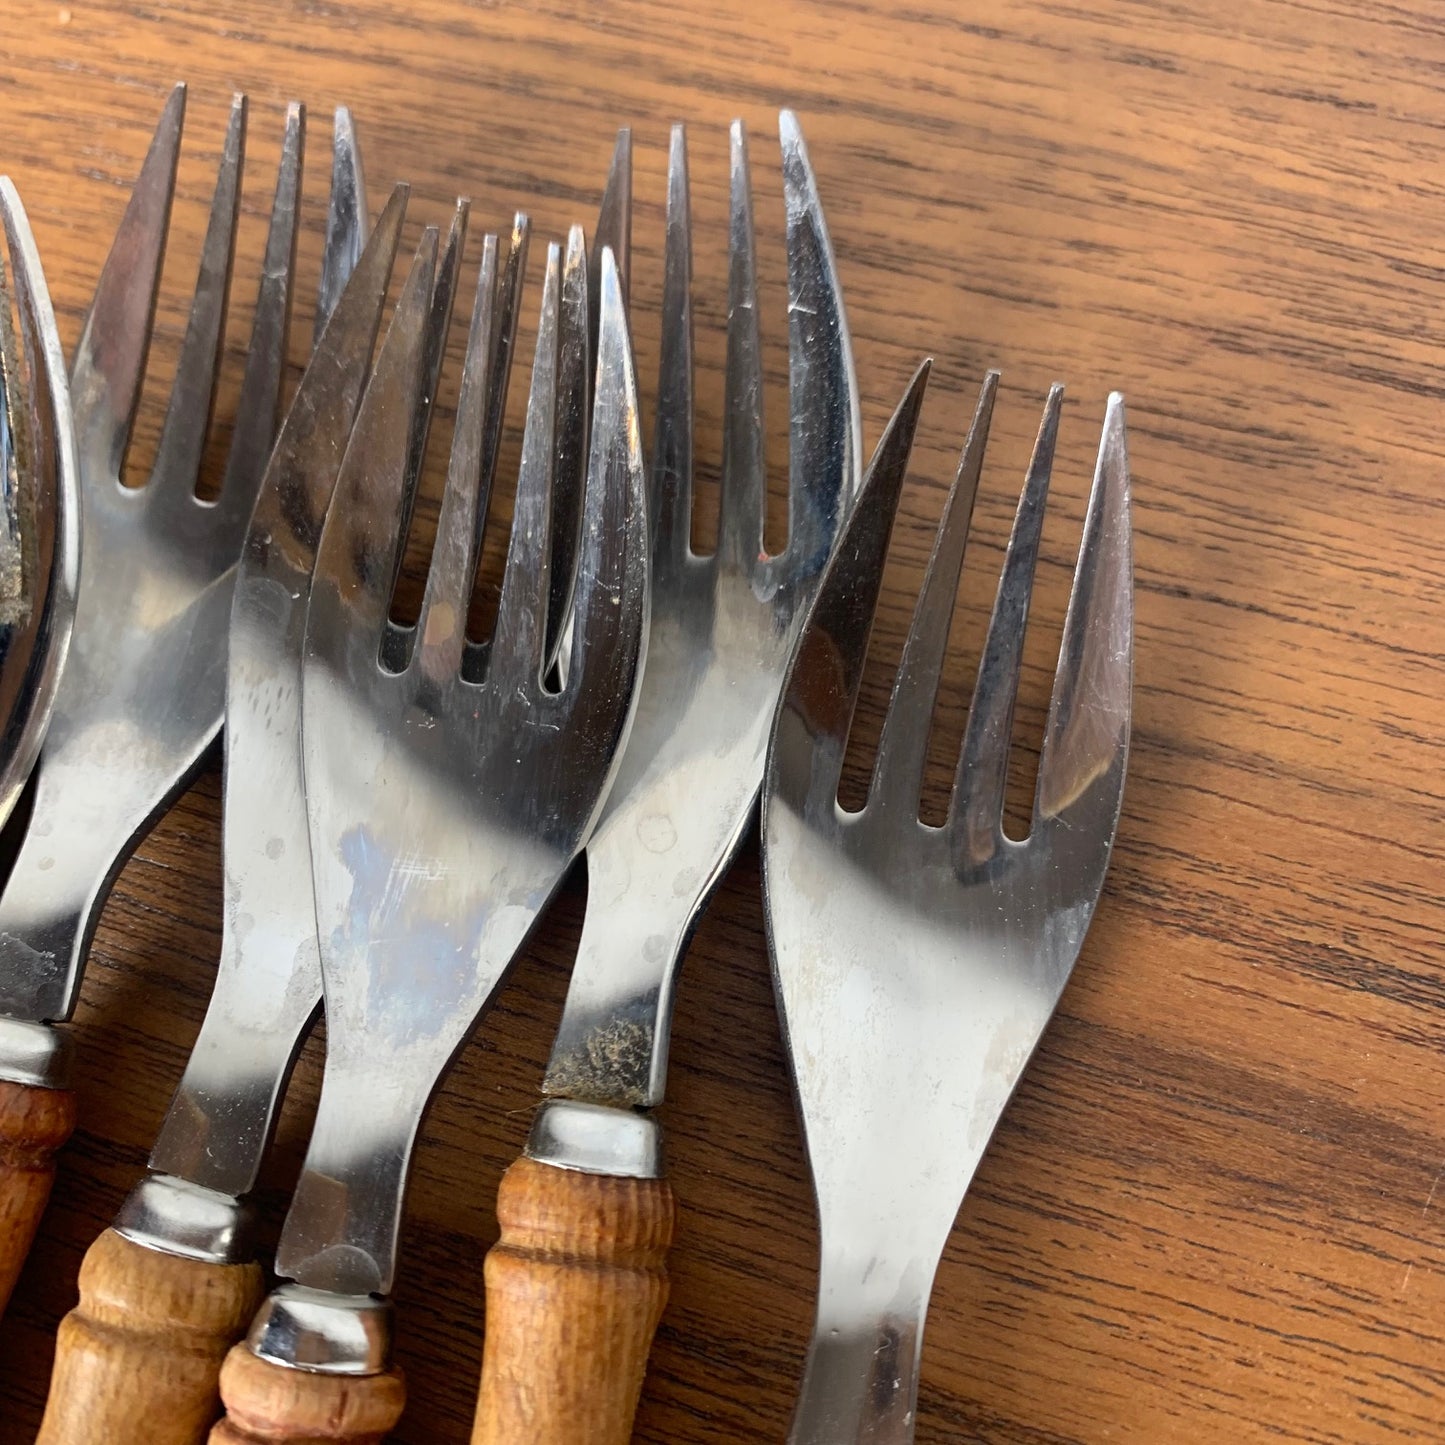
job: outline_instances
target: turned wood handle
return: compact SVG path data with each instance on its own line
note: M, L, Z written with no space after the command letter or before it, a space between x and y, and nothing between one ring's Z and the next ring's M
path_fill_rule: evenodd
M0 1315L4 1310L34 1238L51 1191L55 1173L55 1153L70 1136L75 1126L76 1110L75 1095L70 1091L0 1081Z
M256 1263L225 1265L192 1260L144 1247L108 1229L87 1251L79 1274L80 1302L60 1323L48 1402L36 1445L202 1445L219 1412L218 1375L227 1350L244 1332L263 1295L262 1271Z
M221 1375L221 1394L228 1414L210 1433L209 1445L371 1445L380 1445L401 1415L405 1401L405 1385L400 1370L359 1377L335 1376L288 1368L261 1360L242 1343L228 1354Z
M650 1346L667 1298L666 1254L673 1237L676 1205L666 1180L616 1177L559 1168L523 1157L510 1165L498 1193L499 1240L485 1260L486 1330L480 1395L471 1445L627 1445L643 1383Z

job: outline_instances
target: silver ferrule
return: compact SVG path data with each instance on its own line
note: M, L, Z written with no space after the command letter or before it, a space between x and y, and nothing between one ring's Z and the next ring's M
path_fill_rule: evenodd
M50 1089L66 1089L71 1084L71 1047L67 1035L50 1025L0 1017L0 1080Z
M132 1190L112 1224L115 1232L144 1247L208 1263L233 1264L248 1262L254 1257L251 1211L245 1204L234 1198L168 1175L151 1173Z
M341 1295L285 1282L270 1294L255 1318L247 1337L248 1348L259 1358L276 1365L321 1374L353 1376L378 1375L389 1366L392 1306L389 1300L375 1297Z
M524 1150L525 1156L541 1163L584 1172L638 1178L661 1178L663 1173L661 1130L653 1117L627 1110L563 1099L547 1100L538 1111Z

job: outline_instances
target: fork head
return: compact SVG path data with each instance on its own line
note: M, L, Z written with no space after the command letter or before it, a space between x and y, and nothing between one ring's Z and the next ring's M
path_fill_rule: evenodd
M248 352L219 496L213 502L196 496L221 348L237 217L246 113L242 97L232 107L186 332L153 469L141 487L122 485L121 470L142 386L181 140L185 92L178 86L169 99L99 281L70 374L85 557L70 644L39 765L34 818L0 899L0 1013L32 1021L63 1021L74 1008L91 934L107 891L136 840L193 774L219 730L224 706L227 632L235 568L276 428L285 359L300 179L303 116L299 105L289 110ZM341 244L327 253L332 270L347 263L351 248Z
M978 675L946 824L932 828L918 818L929 729L998 378L988 377L927 569L886 717L866 806L844 813L836 795L896 505L925 385L926 367L918 374L877 450L867 482L801 635L774 726L764 798L765 895L774 972L823 1220L824 1252L856 1264L881 1251L889 1262L852 1285L882 1303L925 1296L943 1241L989 1137L1063 990L1100 895L1121 804L1129 730L1132 641L1131 549L1123 400L1116 393L1108 404L1045 732L1029 836L1015 841L1003 832L1003 805L1014 700L1062 392L1049 396L1011 537Z
M184 124L186 90L178 84L168 101L101 277L71 369L78 446L87 499L87 534L99 527L138 530L199 588L234 563L278 422L292 286L304 131L304 109L297 103L287 109L281 159L240 398L219 496L213 504L196 496L224 339L239 206L247 124L247 101L240 94L233 100L183 343L154 464L143 486L123 487L122 470L144 379Z
M635 382L619 277L610 250L603 255L597 369L573 609L570 665L559 689L549 683L546 626L560 352L565 330L585 326L586 262L579 228L566 249L550 246L510 542L496 621L480 679L468 675L466 620L502 410L497 403L497 242L486 239L433 558L411 654L400 670L387 666L382 649L405 502L409 419L425 404L426 317L437 241L425 238L394 314L351 439L319 549L306 635L303 693L303 751L328 1022L328 1060L316 1130L278 1254L278 1270L298 1283L357 1295L389 1288L406 1162L425 1104L450 1058L474 1025L594 823L630 721L642 660L647 610L647 528ZM336 1179L355 1179L345 1220L333 1204Z
M714 617L733 610L718 600L732 593L746 593L754 612L767 614L765 670L787 654L794 622L812 596L859 482L859 420L850 346L832 252L802 132L792 111L780 114L789 280L789 538L782 553L770 557L762 546L767 491L761 336L757 295L757 269L747 139L740 120L730 130L730 249L727 349L719 532L715 549L704 556L693 552L690 536L694 449L690 207L685 132L674 127L670 159L662 349L652 482L654 517L654 593L661 606L674 598L694 609L700 596Z

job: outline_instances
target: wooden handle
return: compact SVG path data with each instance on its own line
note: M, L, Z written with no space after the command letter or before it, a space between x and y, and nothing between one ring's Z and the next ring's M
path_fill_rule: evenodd
M512 1164L501 1181L497 1209L501 1236L485 1260L486 1332L480 1394L471 1445L628 1445L650 1348L669 1291L665 1262L676 1222L673 1193L665 1180L615 1177L562 1169L523 1157Z
M55 1174L55 1153L73 1133L76 1116L75 1095L70 1091L0 1081L0 1315L4 1310L34 1238L51 1192Z
M228 1414L210 1433L209 1445L370 1445L379 1445L397 1422L405 1405L405 1382L399 1369L371 1376L351 1377L326 1375L280 1366L260 1359L243 1344L235 1347L227 1357L221 1373L221 1394Z
M244 1332L263 1295L262 1269L255 1263L223 1265L187 1259L143 1247L108 1229L88 1250L79 1274L80 1302L59 1324L49 1398L36 1445L201 1445L219 1412L218 1375L227 1350Z

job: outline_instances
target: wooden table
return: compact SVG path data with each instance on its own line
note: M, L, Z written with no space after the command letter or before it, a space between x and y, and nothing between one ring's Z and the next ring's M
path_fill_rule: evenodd
M967 1199L938 1277L926 1350L917 1440L1049 1445L1089 1442L1361 1442L1445 1439L1445 1142L1441 1141L1442 721L1445 519L1438 459L1445 383L1445 28L1431 5L1207 0L884 5L771 0L694 10L658 2L262 0L7 0L0 21L0 161L26 197L71 343L169 82L191 81L191 112L152 388L133 461L152 454L230 91L252 96L251 157L221 430L233 393L285 100L312 106L312 162L294 355L302 357L324 194L328 108L344 100L358 113L374 205L397 175L414 181L413 222L443 220L456 190L473 196L474 236L525 203L542 238L593 216L616 125L633 124L637 142L635 322L641 376L655 375L667 123L691 124L704 495L719 451L728 119L753 127L776 462L786 447L776 107L802 113L841 264L871 444L921 353L939 360L890 569L852 781L855 796L939 506L985 366L1005 376L925 806L941 808L989 591L1044 390L1056 376L1072 383L1021 710L1017 798L1025 795L1105 393L1128 392L1136 510L1137 628L1133 757L1113 872L1073 981ZM810 1318L816 1230L770 993L754 844L749 843L702 924L683 977L665 1118L681 1212L672 1301L655 1352L636 1438L674 1445L784 1439ZM205 1005L219 932L219 770L213 765L137 850L104 913L75 1027L82 1118L40 1240L0 1333L0 1441L29 1442L39 1419L57 1320L73 1301L77 1261L137 1177ZM396 1440L416 1445L466 1440L483 1331L481 1277L498 1177L523 1142L586 897L574 881L438 1100L415 1174L397 1305L412 1402ZM313 1039L299 1071L260 1202L273 1238L302 1149L322 1052ZM435 512L423 507L408 573L412 604ZM503 528L493 529L488 576L497 578Z

